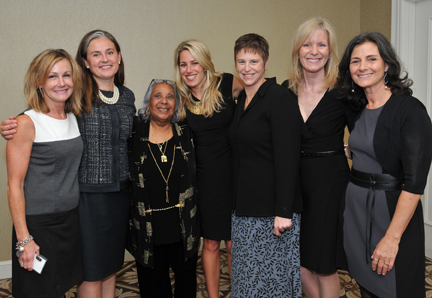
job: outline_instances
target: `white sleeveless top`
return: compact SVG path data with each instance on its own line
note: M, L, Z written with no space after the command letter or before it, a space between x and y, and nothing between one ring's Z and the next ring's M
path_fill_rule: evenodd
M67 119L61 120L53 118L33 110L29 110L23 113L30 117L34 124L35 130L35 138L33 145L28 169L25 180L24 190L26 206L26 215L39 214L50 214L60 212L68 211L78 206L79 198L79 188L77 176L81 158L83 146L76 118L73 114L67 114Z

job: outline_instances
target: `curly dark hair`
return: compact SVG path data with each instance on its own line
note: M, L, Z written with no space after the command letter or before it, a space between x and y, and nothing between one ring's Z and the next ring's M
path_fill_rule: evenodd
M352 107L359 110L367 104L367 100L363 89L353 82L350 72L350 62L352 53L355 47L367 42L371 42L377 45L380 54L384 62L388 65L387 76L388 80L387 85L393 94L397 94L408 93L412 95L411 87L413 83L411 79L408 78L408 73L402 70L401 64L395 51L391 44L385 36L378 32L367 32L358 35L351 40L344 53L339 65L339 73L337 85L338 96L351 102Z

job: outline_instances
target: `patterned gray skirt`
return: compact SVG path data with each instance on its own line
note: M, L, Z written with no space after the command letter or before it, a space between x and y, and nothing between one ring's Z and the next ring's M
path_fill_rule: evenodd
M237 217L234 212L232 218L232 261L231 294L232 298L257 297L289 297L300 298L302 294L300 267L300 255L299 251L300 241L300 215L294 214L293 216L291 229L287 230L280 237L273 235L274 225L274 217L247 217L241 216Z

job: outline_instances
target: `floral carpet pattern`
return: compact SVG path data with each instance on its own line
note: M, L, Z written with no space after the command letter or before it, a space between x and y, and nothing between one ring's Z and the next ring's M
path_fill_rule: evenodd
M135 263L133 262L125 262L124 266L117 274L117 280L115 297L118 298L140 297L138 288ZM341 286L340 297L349 298L361 298L358 286L354 279L349 276L348 272L340 270L339 275ZM230 285L227 262L226 251L222 251L221 260L221 271L220 290L219 297L227 298L231 298ZM201 258L198 259L197 276L197 298L208 298L205 283L201 261ZM426 298L432 298L432 260L425 257ZM12 283L11 279L0 280L0 297L12 297L11 293ZM76 287L67 292L65 298L76 298ZM171 272L171 281L174 288L175 285L174 276Z

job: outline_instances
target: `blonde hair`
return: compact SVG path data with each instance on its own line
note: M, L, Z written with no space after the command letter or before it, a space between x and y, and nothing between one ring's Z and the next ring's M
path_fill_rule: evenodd
M53 66L60 61L64 59L70 63L72 71L72 80L74 85L73 92L65 104L65 113L74 113L77 117L81 115L81 101L83 93L82 80L82 75L80 67L66 51L62 49L47 49L35 57L31 63L25 76L24 89L24 94L27 101L27 107L39 112L48 113L49 109L43 97L43 90L38 88L45 83Z
M299 51L305 41L317 30L321 29L327 32L329 45L329 57L327 62L324 67L324 71L325 73L323 91L329 88L333 88L337 82L338 70L338 61L336 37L334 30L329 21L321 17L314 17L301 24L294 35L292 46L292 68L289 77L289 88L292 89L295 94L298 94L298 87L304 80L303 68L299 59Z
M176 72L176 82L181 104L179 107L180 120L186 118L185 105L188 100L192 100L192 92L182 78L180 72L180 56L181 52L188 50L193 57L205 70L205 76L204 89L201 100L202 106L202 114L206 117L211 117L214 112L219 112L222 108L223 98L219 88L222 78L222 73L216 72L213 64L211 60L211 56L209 51L205 44L197 40L191 39L192 40L187 40L179 44L174 53L174 61Z

